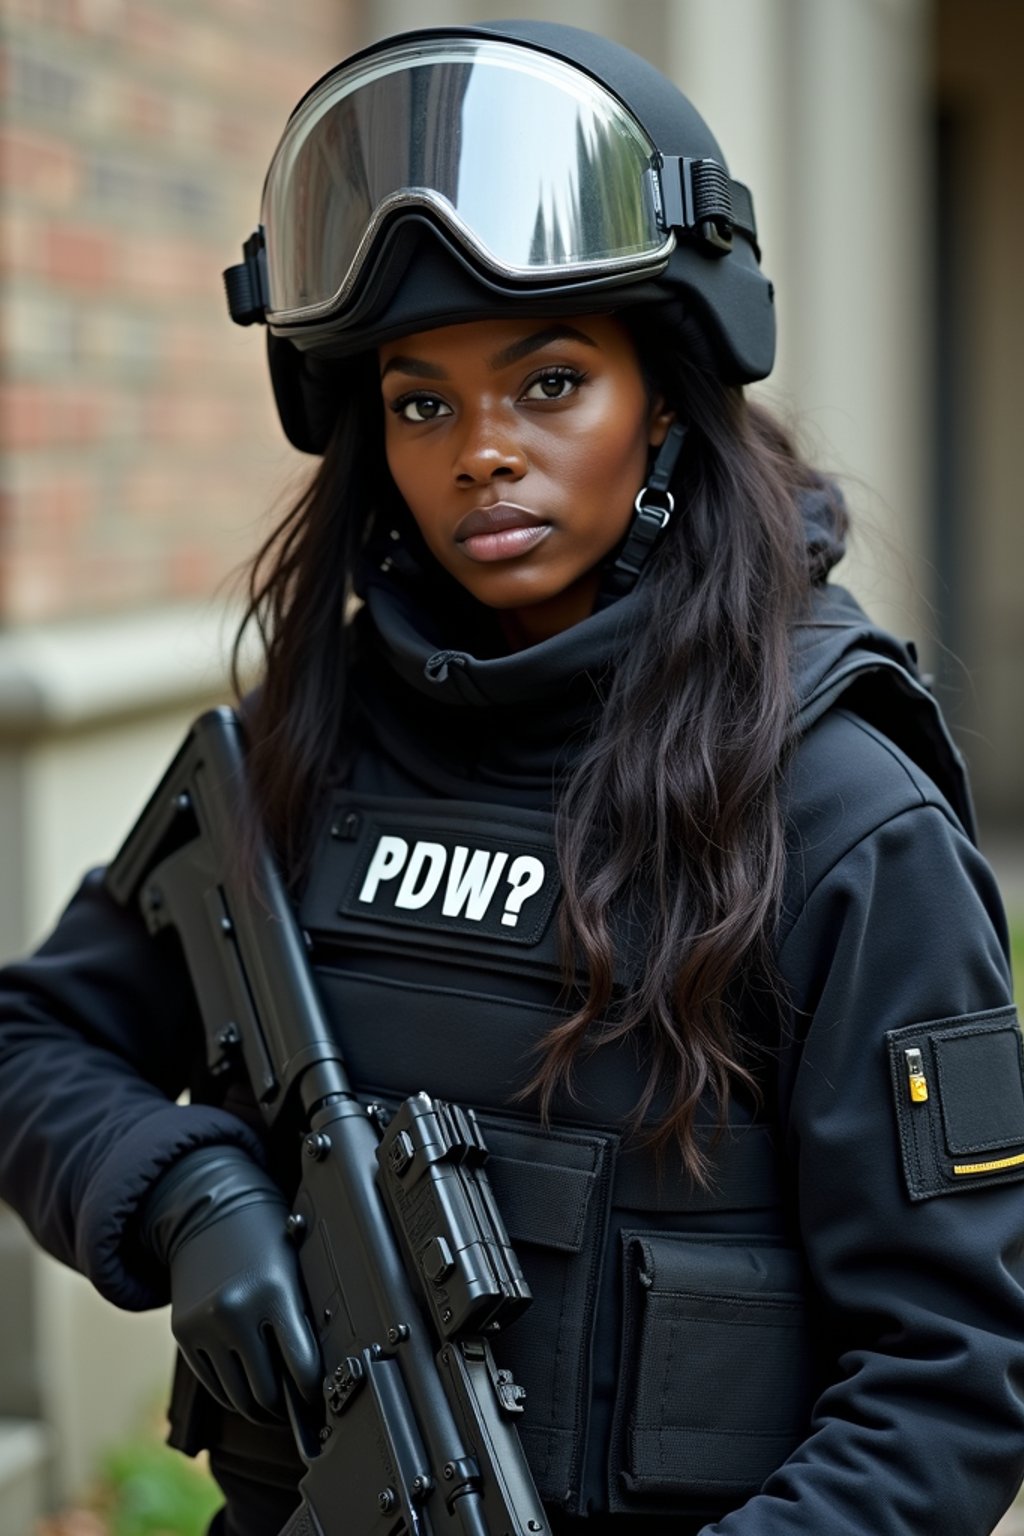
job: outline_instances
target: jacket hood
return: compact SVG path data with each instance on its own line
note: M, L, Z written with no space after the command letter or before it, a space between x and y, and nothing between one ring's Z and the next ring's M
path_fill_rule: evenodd
M872 724L929 775L951 806L968 835L976 842L977 830L966 765L950 733L934 695L919 670L914 642L900 639L875 624L846 589L829 583L817 592L811 612L793 628L793 665L797 694L796 734L803 736L830 707L840 703Z
M415 533L394 535L369 550L359 584L371 624L393 670L403 683L443 708L504 706L556 696L582 674L598 675L614 662L635 626L643 623L646 600L643 578L633 590L562 633L518 652L504 653L496 620L465 594L455 581L441 574ZM801 503L809 565L822 580L843 558L845 510L838 488L825 482L802 493ZM794 653L796 693L800 703L816 686L829 649L811 642L799 645ZM825 627L874 626L848 593L841 608L830 603ZM814 625L815 642L821 639L823 629Z

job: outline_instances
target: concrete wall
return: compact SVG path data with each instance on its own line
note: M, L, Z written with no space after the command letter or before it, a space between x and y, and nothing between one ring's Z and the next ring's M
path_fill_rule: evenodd
M59 626L29 626L0 635L0 844L5 852L5 880L0 886L1 958L20 953L42 939L85 868L106 861L115 851L196 712L224 696L225 617L205 605L113 620L82 620ZM27 1536L28 1524L7 1526L8 1513L28 1499L57 1504L86 1488L103 1447L151 1422L168 1384L173 1351L166 1311L128 1316L103 1301L85 1280L29 1246L12 1213L0 1212L0 1536ZM47 1426L43 1441L31 1425ZM5 1478L2 1468L5 1451L11 1466Z
M924 0L747 0L692 0L670 8L665 66L710 119L735 175L751 184L763 233L763 264L776 283L780 349L776 370L759 393L795 426L811 459L842 476L858 529L842 575L877 617L897 631L928 639L929 574L921 569L926 517L928 318L928 171L927 52L929 9Z

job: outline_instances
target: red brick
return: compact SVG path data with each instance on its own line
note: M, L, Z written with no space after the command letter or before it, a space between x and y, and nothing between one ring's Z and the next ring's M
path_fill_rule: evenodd
M15 276L6 301L22 306L4 345L17 362L2 409L13 493L0 511L0 623L164 602L214 591L253 547L292 495L285 482L310 463L285 448L272 405L260 333L239 332L227 318L220 273L256 221L262 173L297 95L345 51L344 8L332 0L307 0L297 11L268 0L208 0L204 6L178 7L173 0L9 0L8 14L17 17L8 115L2 264ZM148 154L154 167L140 197L122 196L110 226L86 200L92 162L144 168ZM215 202L185 232L165 221L153 192L158 178L197 178L217 189Z
M63 0L73 28L83 32L95 32L105 38L123 35L127 13L139 0Z
M48 207L67 207L80 191L82 180L82 158L74 147L61 140L46 136L27 128L7 124L0 127L0 179L5 190L19 192Z
M159 138L165 142L171 133L174 120L174 106L165 93L139 86L133 86L124 93L120 125L134 135L139 134L147 138Z
M77 8L74 0L5 0L5 13L8 18L45 27L59 29L70 28L75 25L75 12Z
M117 503L122 515L134 522L151 524L155 527L168 522L173 529L175 511L180 507L181 492L179 481L171 466L155 462L155 456L151 452L144 463L133 465L122 474L117 484Z
M196 369L206 366L218 359L227 338L226 330L219 336L211 336L209 330L185 319L178 319L168 325L164 331L162 355L168 374L177 378L194 379ZM225 325L231 324L225 307Z
M46 447L77 446L97 441L110 433L110 402L92 389L9 380L0 385L0 429L3 445L12 450Z
M67 564L52 558L14 559L5 555L0 561L0 601L6 622L15 624L41 622L60 617L71 610L68 601L72 589L71 574Z
M42 225L38 234L42 273L56 282L83 289L98 290L109 286L118 273L118 241L112 233L86 225L60 222Z
M97 488L89 472L67 470L20 476L17 488L10 495L7 524L13 547L21 551L45 550L56 556L63 548L54 537L67 535L69 530L87 527L93 520L97 507Z
M22 272L35 272L39 265L39 227L37 219L22 209L8 207L0 208L0 272L7 274Z
M171 236L156 236L132 231L117 243L115 271L122 292L137 295L150 295L158 298L185 297L216 292L221 282L216 255L203 244Z
M9 541L9 535L14 499L13 491L4 488L0 493L0 557L6 557Z
M176 549L167 567L170 590L175 598L182 599L198 596L210 592L217 574L216 564L209 549L193 541Z
M120 33L122 44L129 49L142 55L151 54L165 62L180 62L183 23L168 12L139 0L124 7Z
M5 448L36 447L46 441L47 431L49 391L41 387L6 383L0 389L0 441Z

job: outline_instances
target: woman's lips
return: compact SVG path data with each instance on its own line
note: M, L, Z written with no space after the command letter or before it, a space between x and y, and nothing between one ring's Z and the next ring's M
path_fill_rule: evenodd
M526 553L550 533L552 525L530 510L509 502L500 502L489 507L474 509L461 520L455 529L455 539L464 553L474 561L483 562L502 560Z

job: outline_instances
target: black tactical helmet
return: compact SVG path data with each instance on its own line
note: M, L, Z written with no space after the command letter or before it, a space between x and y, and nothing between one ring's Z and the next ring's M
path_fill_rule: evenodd
M345 360L395 336L454 322L527 312L535 314L618 310L640 304L660 306L659 321L701 365L729 383L751 382L771 372L775 334L772 286L761 273L751 199L747 189L730 178L717 142L689 100L653 66L620 45L580 29L544 22L512 21L473 26L432 28L390 37L355 55L324 76L294 109L266 177L259 230L244 244L244 262L225 273L232 316L238 323L266 322L272 378L281 421L291 442L305 451L322 452L333 426Z

